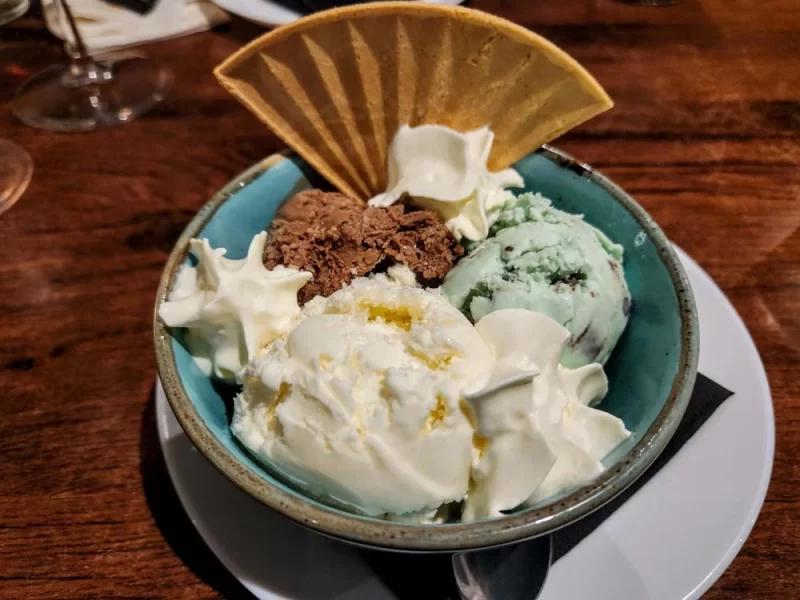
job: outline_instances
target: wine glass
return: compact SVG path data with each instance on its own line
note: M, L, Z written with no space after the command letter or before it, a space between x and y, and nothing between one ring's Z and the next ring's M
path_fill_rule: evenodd
M25 190L30 182L33 170L33 165L30 155L18 145L6 140L0 139L0 215L11 207L19 198Z
M171 75L168 70L139 55L128 53L92 58L88 52L66 0L54 0L64 34L66 51L70 59L68 63L54 65L35 75L23 84L12 103L12 111L21 121L30 126L54 131L67 132L87 131L126 123L149 110L163 99L171 83Z

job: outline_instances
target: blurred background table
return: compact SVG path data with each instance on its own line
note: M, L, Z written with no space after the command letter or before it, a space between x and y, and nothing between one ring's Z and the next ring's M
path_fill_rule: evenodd
M0 30L0 135L26 147L36 164L32 184L19 203L0 219L0 598L186 598L247 597L200 541L173 492L158 446L153 401L155 371L151 327L155 288L170 246L197 209L230 178L281 145L215 82L210 69L262 30L239 19L220 30L146 46L147 54L173 70L176 82L167 102L140 120L120 128L87 134L58 135L28 128L13 120L7 104L19 82L61 56L60 44L49 35L34 12ZM769 372L777 422L777 448L772 481L764 509L742 552L706 597L786 600L797 596L800 585L800 277L800 16L795 0L687 0L668 8L650 8L606 0L475 0L471 6L509 18L553 40L586 66L615 99L617 108L559 139L557 145L606 173L642 202L672 239L700 263L729 296L749 326Z

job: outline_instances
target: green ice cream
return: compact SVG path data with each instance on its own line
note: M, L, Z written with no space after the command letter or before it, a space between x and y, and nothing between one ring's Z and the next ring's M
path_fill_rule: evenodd
M523 308L542 313L562 324L570 331L571 337L562 355L562 363L571 369L593 362L605 363L627 324L632 301L622 271L622 247L613 243L601 232L585 222L582 216L569 214L551 207L551 201L538 194L527 193L505 203L486 240L468 247L469 254L446 276L441 290L473 323L492 311L508 308Z

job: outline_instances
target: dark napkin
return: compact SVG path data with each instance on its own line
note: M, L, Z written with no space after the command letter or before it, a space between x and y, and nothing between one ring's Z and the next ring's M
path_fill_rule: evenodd
M699 373L684 416L676 432L663 452L650 468L632 485L615 499L585 518L552 534L553 563L563 557L584 538L597 528L661 469L700 428L721 404L734 393ZM364 550L362 556L384 582L400 599L429 600L456 600L460 598L451 569L450 555L410 555Z
M302 0L302 3L312 11L319 11L354 4L358 4L370 1L372 0Z
M141 15L146 15L154 9L159 0L105 0L109 3L129 10Z
M598 527L629 499L672 459L684 444L691 438L722 403L734 393L699 373L693 391L683 418L674 435L664 450L649 469L633 484L616 498L587 517L553 534L553 562L559 560L584 538Z

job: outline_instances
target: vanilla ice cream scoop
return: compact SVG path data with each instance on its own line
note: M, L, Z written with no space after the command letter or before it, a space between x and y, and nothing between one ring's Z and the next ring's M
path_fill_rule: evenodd
M608 384L601 365L595 363L571 371L559 364L562 349L569 336L568 330L545 315L522 309L504 309L488 314L476 324L476 329L493 351L496 360L490 380L485 388L466 397L474 413L478 446L472 472L472 483L462 517L464 521L493 517L526 503L534 503L567 489L587 482L604 470L601 460L630 434L620 419L589 406L606 395Z
M508 187L523 187L522 176L513 169L490 173L487 164L494 136L488 126L465 134L440 125L423 125L416 127L404 125L397 132L389 148L388 169L388 188L386 192L372 198L368 203L372 206L387 207L409 194L416 205L433 210L439 214L456 239L466 238L475 241L484 239L500 208L511 196Z
M300 312L296 293L311 277L310 273L283 267L267 270L261 261L267 234L263 232L253 238L245 259L233 260L224 257L225 249L212 249L207 239L193 239L190 243L192 252L198 261L196 267L184 266L176 278L176 282L167 299L159 308L159 317L167 326L188 328L186 341L195 361L204 373L223 380L233 381L249 359L270 342L290 329Z
M299 323L286 338L277 339L243 371L243 392L236 398L232 428L235 435L256 456L304 488L374 516L418 513L464 498L470 481L473 429L462 406L463 394L477 391L486 385L493 362L492 352L469 321L441 295L423 289L398 286L383 279L359 279L326 299L318 298L307 305Z

